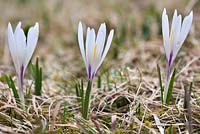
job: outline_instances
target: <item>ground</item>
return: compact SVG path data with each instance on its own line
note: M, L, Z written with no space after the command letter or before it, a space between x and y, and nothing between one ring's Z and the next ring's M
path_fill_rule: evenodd
M1 77L8 73L16 80L14 67L10 55L8 47L6 32L8 21L15 27L18 21L22 21L22 26L30 25L34 25L35 22L39 22L40 28L40 33L39 40L36 51L32 59L33 64L37 56L43 71L43 87L41 96L35 96L31 78L29 68L26 72L26 90L31 89L31 94L26 96L26 110L18 107L12 94L5 81L1 78L0 87L0 132L13 134L22 133L64 133L68 134L73 133L87 133L91 134L102 133L130 134L135 133L159 133L164 129L165 133L187 133L191 123L193 133L200 133L200 53L200 47L199 43L200 39L200 2L197 0L179 0L175 1L171 0L162 1L150 0L128 0L124 1L118 0L100 1L96 0L92 1L88 0L83 1L79 0L18 0L0 0L0 31L1 50L0 48ZM81 106L77 99L75 87L75 83L83 81L86 89L87 79L84 63L81 56L77 39L77 32L79 20L83 22L85 32L87 26L93 27L97 30L101 23L105 22L107 26L107 35L110 28L115 30L114 38L110 49L104 62L95 78L91 95L91 102L89 114L89 120L84 120L81 116ZM157 68L157 64L159 64L163 78L165 80L166 59L163 45L161 27L161 16L164 8L166 8L171 21L174 10L175 9L185 17L192 9L194 13L194 18L191 30L189 35L178 55L175 62L177 73L171 100L169 106L163 106L160 100L160 89ZM185 90L188 91L191 82L193 83L190 104L188 109L184 109L184 102ZM188 114L189 109L191 109L191 114Z

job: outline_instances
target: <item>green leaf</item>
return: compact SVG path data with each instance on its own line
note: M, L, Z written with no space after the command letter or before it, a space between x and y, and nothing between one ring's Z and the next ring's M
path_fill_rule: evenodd
M75 84L76 94L78 103L79 102L81 102L81 97L80 88L80 84L81 83L77 82Z
M161 99L163 105L163 95L164 89L162 83L162 79L159 65L157 63L157 68L159 80L161 93Z
M101 88L101 76L99 74L98 78L98 82L97 84L98 86L96 87Z
M166 103L168 106L169 102L169 101L172 95L172 91L174 84L175 78L176 70L175 68L170 79L169 88L168 86L168 91L166 99Z
M32 74L34 78L35 90L35 95L40 96L41 96L42 84L42 69L39 65L39 58L37 57L35 65L32 64L31 66Z
M19 95L13 80L12 80L11 76L9 76L5 75L5 78L8 85L10 89L12 89L13 94L17 103L20 104L20 100Z

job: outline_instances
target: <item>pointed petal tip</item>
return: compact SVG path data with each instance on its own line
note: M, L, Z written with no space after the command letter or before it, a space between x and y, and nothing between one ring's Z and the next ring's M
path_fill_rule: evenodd
M165 9L164 7L162 15L165 16L163 15L167 15L166 7Z
M90 27L87 27L87 30L90 31Z
M82 22L80 20L79 22L79 26L82 26Z
M114 30L113 28L110 32L113 34L114 34Z
M164 8L163 11L163 13L166 13L166 8Z
M18 25L21 27L22 22L20 21L19 20Z
M102 22L100 26L99 29L106 30L106 26L105 22L103 24Z
M8 22L8 27L11 28L12 28L12 26L10 22Z
M177 16L177 9L174 10L174 15Z
M93 28L90 30L93 32L95 32L95 29Z
M40 23L36 22L34 27L35 29L39 29L39 24Z
M36 21L35 26L39 26L39 23L37 22Z
M191 11L189 15L189 16L193 16L193 11Z
M22 24L20 20L17 25L16 29L21 29L21 26Z

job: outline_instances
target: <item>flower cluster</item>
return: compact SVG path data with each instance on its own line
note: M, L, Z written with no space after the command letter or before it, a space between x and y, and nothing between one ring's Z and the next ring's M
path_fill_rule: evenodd
M93 80L105 58L108 52L112 42L115 30L111 29L107 38L106 24L104 23L101 24L97 33L96 34L94 28L87 27L86 38L84 42L84 36L83 27L81 22L79 22L78 29L78 41L80 49L81 54L86 68L86 72L88 77L88 87L86 93L82 95L83 99L83 110L84 116L87 120L87 114L89 107L90 92L91 92ZM24 103L23 82L26 69L30 61L36 47L39 35L39 24L37 23L33 26L29 28L27 35L26 35L21 27L21 22L19 22L14 32L10 23L8 23L7 34L8 40L8 44L13 62L14 64L18 81L19 96L22 103ZM163 42L167 60L167 65L166 82L164 90L163 96L165 103L168 95L168 94L172 71L173 69L173 64L177 55L189 32L192 24L193 16L192 10L189 15L185 17L182 22L182 16L177 14L177 10L175 10L172 21L171 28L170 30L169 26L169 22L167 13L165 8L162 15L162 26ZM82 90L83 94L85 92Z

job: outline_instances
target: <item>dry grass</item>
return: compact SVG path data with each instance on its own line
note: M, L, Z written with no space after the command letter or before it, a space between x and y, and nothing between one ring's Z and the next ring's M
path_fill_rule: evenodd
M199 2L194 0L189 2L186 0L183 2L179 0L177 2L167 1L161 2L152 0L144 1L129 1L123 2L119 0L103 1L73 1L67 0L31 1L22 0L10 1L6 1L0 0L0 10L2 14L0 17L0 38L2 46L1 53L1 74L14 74L14 67L12 66L6 41L6 26L9 20L14 24L21 20L23 25L32 24L38 20L40 24L40 38L34 58L39 55L44 72L43 88L41 97L32 95L28 97L25 111L18 107L10 90L3 80L1 80L0 87L0 132L13 134L22 133L91 133L114 133L118 134L129 133L161 133L163 130L166 133L187 133L188 129L188 124L187 111L183 108L184 102L184 91L188 89L191 81L193 85L190 103L192 114L192 123L193 133L200 133L200 57L199 53L200 49L199 43L200 37L200 19ZM89 114L90 120L87 121L81 118L80 105L77 101L74 84L84 78L84 83L86 84L85 68L78 47L76 34L77 26L79 20L90 26L98 27L101 22L106 21L109 28L115 28L115 37L109 53L98 75L102 78L101 88L97 88L97 77L95 80L92 92L90 112ZM155 18L156 14L160 15L165 6L172 14L175 7L180 12L186 15L191 8L194 12L194 23L190 34L177 58L176 67L178 71L175 84L173 91L173 97L169 106L162 106L160 99L160 92L156 66L158 62L161 67L162 75L165 76L165 56L162 44L162 36L158 34L159 26ZM146 17L150 17L150 32L147 39L142 30ZM31 82L29 74L27 69L26 79L26 87L29 88Z

